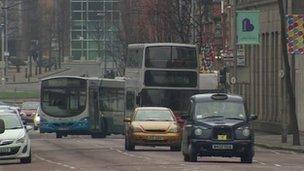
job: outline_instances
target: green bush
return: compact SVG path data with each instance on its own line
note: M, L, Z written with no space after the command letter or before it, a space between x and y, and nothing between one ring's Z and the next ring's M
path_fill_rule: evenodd
M39 92L33 91L15 91L17 92L11 91L8 91L4 92L0 92L0 99L26 99L37 98L38 100L39 96Z

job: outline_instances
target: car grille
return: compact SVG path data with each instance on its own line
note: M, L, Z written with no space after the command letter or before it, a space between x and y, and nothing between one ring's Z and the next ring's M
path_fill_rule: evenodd
M232 129L229 127L217 127L213 128L213 139L225 141L226 140L232 140Z
M166 130L156 129L158 130L152 129L154 130L146 129L144 130L147 132L157 133L160 132L166 132Z
M13 147L9 149L11 149L11 151L10 152L4 153L0 153L0 156L15 155L14 154L18 153L18 152L20 148L21 147Z

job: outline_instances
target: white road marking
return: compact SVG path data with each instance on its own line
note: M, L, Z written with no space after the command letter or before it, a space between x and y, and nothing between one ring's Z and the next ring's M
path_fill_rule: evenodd
M44 158L36 154L35 153L35 157L41 160L42 161L43 161L53 164L65 167L71 169L75 169L75 167L65 164L58 162L52 161Z
M273 152L275 154L280 155L280 153L276 151L272 150L271 152Z
M282 166L278 164L274 164L274 166L280 167Z

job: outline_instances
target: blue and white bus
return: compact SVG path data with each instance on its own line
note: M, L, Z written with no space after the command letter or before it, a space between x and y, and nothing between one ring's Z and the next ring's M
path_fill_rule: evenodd
M124 117L124 80L113 80L96 78L67 76L61 76L57 77L47 78L41 81L41 114L40 133L56 133L56 138L62 138L62 136L73 135L90 135L94 138L103 138L112 133L122 133L123 125L123 119L119 119Z

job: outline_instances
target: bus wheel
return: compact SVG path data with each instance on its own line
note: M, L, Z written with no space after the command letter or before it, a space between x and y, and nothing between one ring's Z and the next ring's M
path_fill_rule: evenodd
M56 133L56 138L62 138L62 134L58 133Z

